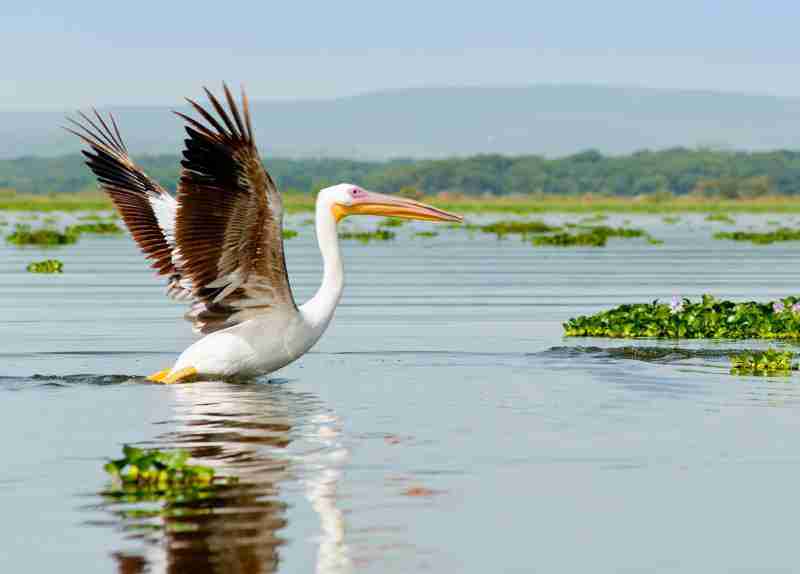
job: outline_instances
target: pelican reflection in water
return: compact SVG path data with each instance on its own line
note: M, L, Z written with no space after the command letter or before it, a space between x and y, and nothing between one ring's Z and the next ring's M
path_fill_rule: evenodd
M156 516L141 512L141 504L133 504L106 497L106 508L119 518L123 529L135 538L141 538L149 530L145 552L118 552L114 554L119 573L132 574L154 571L173 573L235 572L245 574L264 574L277 571L281 561L281 548L286 541L282 533L288 524L287 503L280 497L283 482L302 482L308 504L320 518L317 529L304 535L303 544L313 539L317 544L316 572L332 573L349 571L351 566L344 535L343 512L338 508L337 485L348 452L339 444L336 418L323 412L315 398L290 392L274 384L237 385L219 382L211 382L202 386L184 385L175 388L177 428L159 437L157 446L184 448L203 464L214 467L219 476L237 476L238 483L214 490L208 497L181 501L163 501Z

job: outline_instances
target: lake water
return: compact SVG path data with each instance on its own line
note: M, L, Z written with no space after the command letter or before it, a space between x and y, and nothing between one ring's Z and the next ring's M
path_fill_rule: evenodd
M246 384L211 382L166 386L146 383L141 377L168 366L193 339L181 304L170 302L128 237L83 237L77 245L47 251L0 246L0 414L3 434L0 473L0 572L378 572L797 572L795 528L800 511L800 389L795 378L753 378L729 376L725 349L766 347L761 342L637 341L563 338L562 321L620 304L707 293L736 300L767 300L798 293L800 266L796 242L761 246L710 239L714 229L765 228L774 216L738 216L736 226L707 222L695 215L669 226L658 217L613 217L606 223L642 226L666 243L653 247L640 240L611 240L606 249L536 248L520 241L442 228L435 240L411 236L428 225L399 227L395 242L344 245L347 288L333 325L311 353L269 378ZM103 462L120 455L123 444L188 450L200 462L240 481L195 500L139 501L110 497ZM303 226L304 215L288 222L301 236L286 242L289 271L298 302L307 299L319 285L320 262L311 227ZM693 359L677 352L654 362L631 361L606 349L634 344L710 351ZM26 263L54 255L65 262L63 276L26 274Z

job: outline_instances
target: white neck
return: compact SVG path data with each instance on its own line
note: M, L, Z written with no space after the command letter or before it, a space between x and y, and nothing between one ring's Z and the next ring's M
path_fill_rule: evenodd
M343 265L341 257L335 219L331 209L333 205L320 194L317 198L315 220L317 238L323 261L323 277L321 286L313 297L299 308L305 322L321 335L331 320L342 293L344 285Z

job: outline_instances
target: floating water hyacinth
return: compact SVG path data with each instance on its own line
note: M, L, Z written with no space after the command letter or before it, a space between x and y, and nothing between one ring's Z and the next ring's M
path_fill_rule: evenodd
M283 239L290 239L294 238L298 236L298 232L294 230L289 229L286 229L282 230L282 235Z
M382 220L378 225L380 227L399 227L404 225L405 221L401 219L397 218L393 218L389 217Z
M42 273L46 274L51 273L63 273L63 264L61 261L54 259L48 259L37 262L32 262L26 266L26 271L33 273Z
M120 234L123 232L122 228L112 222L96 222L92 223L84 223L68 227L67 230L77 233L106 234Z
M380 241L387 241L395 239L395 233L385 229L379 229L374 231L353 232L349 231L344 231L339 233L339 238L345 240L357 240L362 243L366 244L373 240Z
M650 337L673 338L748 339L800 339L800 297L789 297L778 301L762 303L752 301L737 303L730 301L719 300L710 295L704 295L700 301L694 302L685 298L680 300L676 297L668 304L658 302L624 305L589 316L581 316L571 319L564 324L566 336L594 336L618 338Z
M123 448L123 458L110 461L103 467L111 476L117 486L132 486L148 490L171 491L177 488L201 487L210 485L214 482L229 483L236 481L231 478L215 477L214 469L204 466L188 464L189 455L184 450L162 451L155 449L142 449L126 445Z
M552 232L560 230L560 227L551 226L539 220L528 221L504 220L482 225L469 227L479 229L481 232L495 234L498 239L511 234L520 235L524 237L529 234L538 234Z
M13 244L20 246L30 245L49 246L54 246L71 244L76 242L80 236L80 232L70 227L66 228L63 233L53 229L41 229L33 230L27 225L17 225L15 231L6 237L7 242Z
M745 231L725 232L719 232L713 235L713 239L725 239L739 241L749 241L754 244L763 245L785 241L796 241L800 240L800 230L795 230L788 228L781 228L768 232L749 232Z

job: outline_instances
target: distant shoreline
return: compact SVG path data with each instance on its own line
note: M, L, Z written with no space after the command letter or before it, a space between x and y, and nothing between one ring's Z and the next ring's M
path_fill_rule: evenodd
M720 199L689 196L661 198L655 195L631 198L588 196L548 196L483 198L459 197L444 193L432 196L426 196L421 199L444 209L465 213L499 213L523 215L542 213L622 213L645 214L682 213L800 213L800 196L770 196L751 199ZM109 199L101 192L83 192L46 195L0 193L0 211L62 212L115 210ZM284 206L287 213L313 212L315 203L315 194L284 193Z

